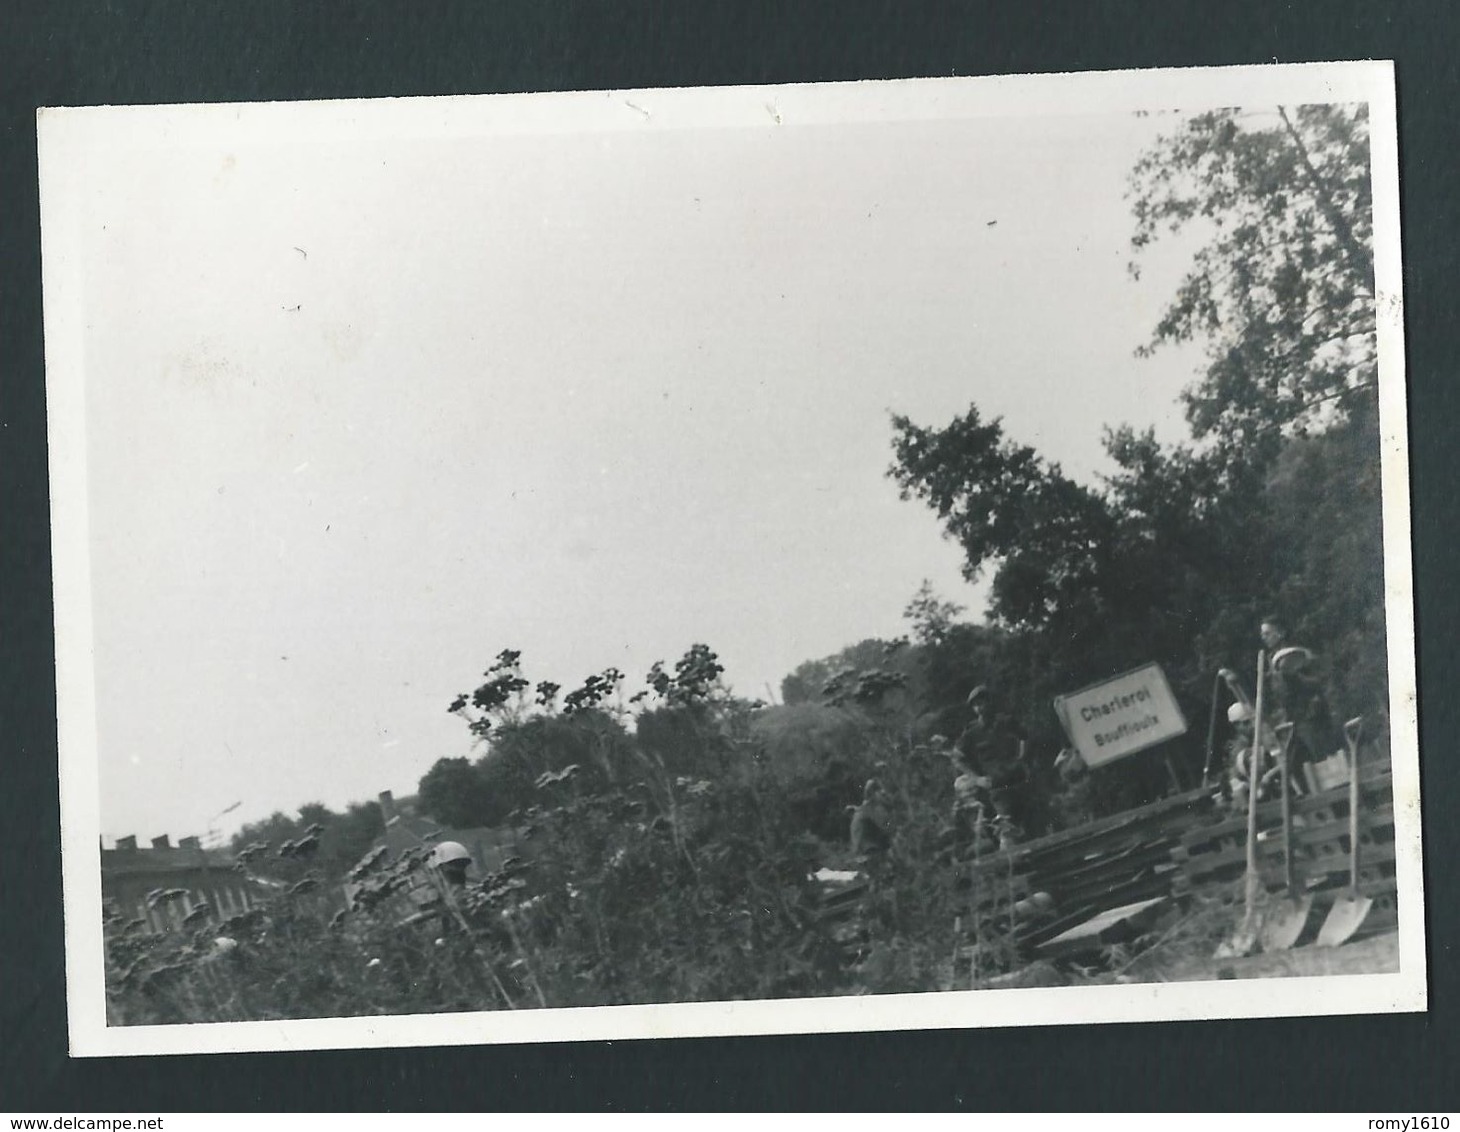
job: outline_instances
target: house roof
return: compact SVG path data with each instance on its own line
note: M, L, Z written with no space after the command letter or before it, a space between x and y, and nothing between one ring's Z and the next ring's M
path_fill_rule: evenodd
M231 870L235 859L227 852L197 848L171 847L167 848L101 849L101 867L104 875L117 876L140 873L155 874L161 872L190 872L202 869Z

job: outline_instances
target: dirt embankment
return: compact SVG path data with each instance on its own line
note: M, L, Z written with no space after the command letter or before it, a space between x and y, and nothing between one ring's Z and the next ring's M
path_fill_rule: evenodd
M1153 982L1204 981L1208 980L1388 973L1399 972L1398 933L1391 932L1338 947L1307 946L1283 952L1265 953L1238 959L1187 958L1173 960L1156 953L1133 962L1125 974L1130 981Z

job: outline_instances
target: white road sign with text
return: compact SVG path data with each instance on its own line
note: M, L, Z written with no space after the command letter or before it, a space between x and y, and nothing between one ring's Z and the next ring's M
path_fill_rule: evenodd
M1093 768L1129 755L1185 733L1187 725L1160 667L1153 663L1090 686L1069 695L1056 697L1054 706L1068 737L1087 765Z

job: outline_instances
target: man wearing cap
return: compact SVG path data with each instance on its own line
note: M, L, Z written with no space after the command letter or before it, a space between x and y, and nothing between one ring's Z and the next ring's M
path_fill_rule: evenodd
M1339 745L1323 688L1323 680L1317 656L1309 649L1288 644L1288 629L1281 619L1270 616L1263 619L1259 630L1263 644L1269 652L1269 684L1275 709L1273 723L1289 722L1295 725L1288 753L1291 780L1300 786L1304 783L1303 767L1333 751Z

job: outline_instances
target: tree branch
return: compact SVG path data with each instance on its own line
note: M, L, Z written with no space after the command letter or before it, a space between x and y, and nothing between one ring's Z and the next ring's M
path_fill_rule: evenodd
M1331 191L1313 165L1306 147L1283 106L1279 106L1278 111L1285 128L1297 150L1301 162L1312 184L1319 205L1342 245L1358 278L1360 287L1373 298L1374 294L1372 279L1372 260L1358 244L1347 221L1333 202Z

